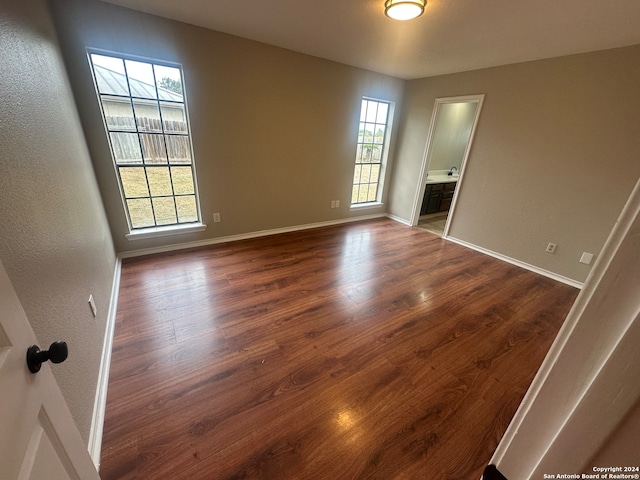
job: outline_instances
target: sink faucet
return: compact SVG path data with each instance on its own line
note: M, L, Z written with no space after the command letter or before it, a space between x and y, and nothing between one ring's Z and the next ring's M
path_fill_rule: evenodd
M450 176L454 175L453 174L453 170L455 169L459 174L458 168L456 166L452 166L449 171L447 175Z

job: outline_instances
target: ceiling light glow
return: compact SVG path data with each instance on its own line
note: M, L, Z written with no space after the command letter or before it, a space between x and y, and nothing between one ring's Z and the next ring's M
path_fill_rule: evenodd
M389 17L396 20L410 20L423 14L426 3L426 0L385 0L385 14Z

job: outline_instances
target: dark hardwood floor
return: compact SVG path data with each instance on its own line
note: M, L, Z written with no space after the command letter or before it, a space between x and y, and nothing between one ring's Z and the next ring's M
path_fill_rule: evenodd
M478 480L577 295L578 290L444 240L428 232L384 219L298 232L128 260L123 265L104 431L101 470L102 479L379 479Z

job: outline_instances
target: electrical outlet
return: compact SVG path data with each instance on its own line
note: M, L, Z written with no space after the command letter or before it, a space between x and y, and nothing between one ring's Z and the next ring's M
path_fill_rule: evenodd
M557 247L557 245L553 243L548 243L547 247L546 248L546 252L551 254L555 253L555 251Z
M213 215L213 219L214 223L218 223L221 222L221 217L220 213L214 213Z
M588 265L590 265L594 255L590 253L586 252L583 252L579 262Z
M95 317L97 316L97 308L92 294L90 294L88 301L90 307L94 318Z

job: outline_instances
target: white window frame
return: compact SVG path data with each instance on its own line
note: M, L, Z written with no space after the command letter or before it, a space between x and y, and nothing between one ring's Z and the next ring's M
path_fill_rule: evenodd
M114 170L116 175L121 198L128 225L129 233L125 236L130 240L142 239L203 231L206 227L202 220L197 182L195 160L193 148L183 70L181 64L97 49L87 48L87 55L93 78L96 93L101 112L106 135L109 143ZM145 162L145 154L141 145L142 160L140 164L126 165L117 162L111 134L120 132L119 128L113 128L108 125L106 113L103 104L103 97L121 98L131 103L133 116L134 130L129 129L126 133L136 133L139 142L143 142L141 135L150 134L145 128L138 125L134 100L139 104L150 102L157 106L160 117L160 130L153 133L166 139L174 133L166 130L162 117L162 106L167 106L171 103L183 106L186 126L186 132L177 135L181 137L186 137L188 143L190 162L186 163L171 162L166 144L163 150L167 157L167 164L149 163ZM154 85L157 99L135 96L130 87L131 81L126 71L125 63L125 75L128 94L117 95L110 93L100 93L94 65L90 54L100 55L137 62L141 62L161 67L171 67L180 71L182 90L182 101L161 99L159 94L158 87ZM133 199L126 197L120 172L122 168L144 168L147 190L147 196L135 197L144 199L148 198L150 202L154 225L137 227L133 225L127 201ZM171 167L186 167L190 168L193 181L193 196L195 201L196 219L181 222L178 213L176 199L186 194L175 193ZM147 168L163 168L168 167L171 184L172 194L159 196L151 194L147 172ZM176 210L175 223L165 224L159 224L154 208L152 198L172 198Z
M394 102L387 100L365 96L361 98L359 117L358 115L358 136L356 140L356 149L353 175L352 180L352 188L351 209L359 209L377 207L382 205L382 201L385 175L387 166L389 147L395 106ZM362 141L360 133L362 131L361 127L363 123L374 123L379 126L380 122L365 122L363 119L363 105L365 101L386 104L388 108L384 126L383 142L381 148L380 162L359 162L359 156L362 155L360 145L371 143ZM379 165L379 172L376 187L376 194L374 200L368 200L360 202L353 202L354 195L353 188L357 185L370 185L374 182L360 183L355 181L358 173L358 167L364 165L370 165L372 164ZM363 171L360 167L360 175Z

